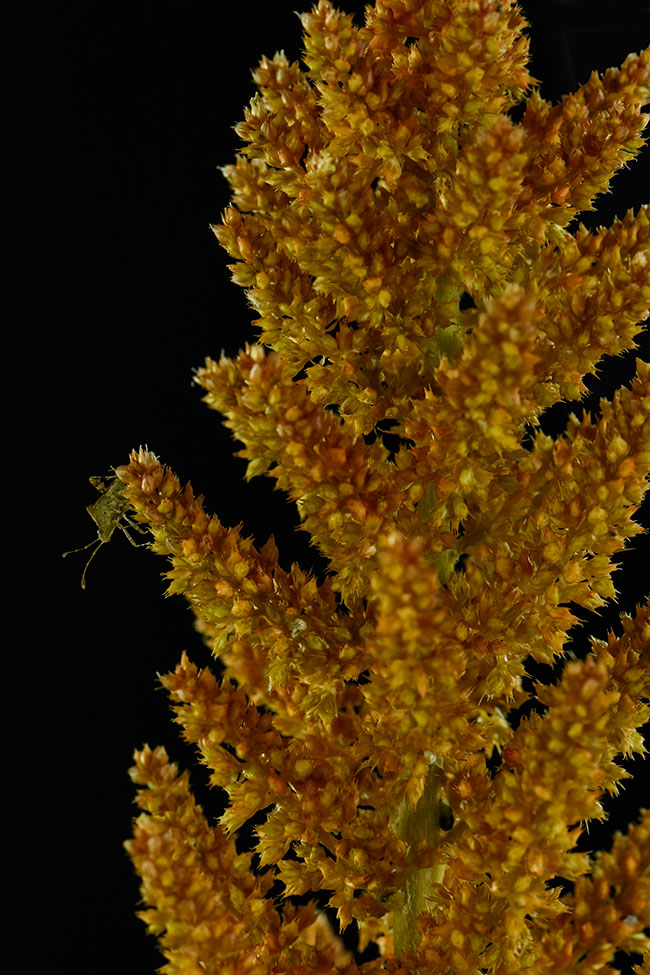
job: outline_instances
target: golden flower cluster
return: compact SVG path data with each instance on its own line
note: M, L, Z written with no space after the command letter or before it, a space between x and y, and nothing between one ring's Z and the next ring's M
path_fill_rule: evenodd
M239 528L228 530L151 452L138 450L116 471L128 516L151 533L153 550L170 560L169 592L185 595L207 644L223 664L223 681L183 656L175 672L162 678L183 733L229 801L219 823L211 827L162 747L135 753L141 812L127 847L142 881L143 919L160 940L165 975L303 975L313 972L370 975L497 975L607 972L615 950L650 954L650 813L595 858L575 849L584 825L605 815L600 800L627 776L615 758L645 751L639 728L650 718L650 603L621 618L623 635L593 642L586 658L566 660L553 684L525 682L527 661L558 665L576 618L567 604L595 610L614 596L612 557L643 529L634 521L650 472L650 366L638 359L636 378L601 405L601 418L571 416L566 432L555 439L540 432L539 416L554 403L581 397L602 356L632 349L650 307L650 210L645 206L595 233L565 229L641 146L650 82L650 48L552 105L541 99L529 74L525 22L513 0L375 0L362 26L323 0L304 15L304 65L264 57L254 75L258 91L237 130L244 143L235 164L224 168L233 196L215 235L234 260L231 271L259 315L260 341L199 370L198 381L243 448L249 478L265 473L296 503L302 527L329 563L323 585L296 565L284 572L272 537L259 551ZM312 903L296 903L312 892L326 892L342 931L354 921L361 950L375 942L379 957L357 962ZM256 815L254 850L237 854L234 836ZM526 702L536 705L515 729L506 714ZM394 456L383 443L388 431L400 439ZM522 101L526 108L519 124L507 112ZM285 886L282 901L269 892L277 880Z

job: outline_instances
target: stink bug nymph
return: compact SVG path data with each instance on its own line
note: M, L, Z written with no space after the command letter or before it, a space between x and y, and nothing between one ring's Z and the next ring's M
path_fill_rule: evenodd
M100 492L100 497L85 509L98 527L98 538L81 547L63 553L63 557L88 548L93 545L95 546L83 570L80 587L85 588L85 578L87 569L99 548L110 540L115 530L119 528L125 535L133 546L138 547L138 543L135 542L122 522L126 522L131 528L143 534L147 531L131 520L126 514L128 503L122 492L124 487L121 481L115 477L107 481L95 476L89 478L91 484Z

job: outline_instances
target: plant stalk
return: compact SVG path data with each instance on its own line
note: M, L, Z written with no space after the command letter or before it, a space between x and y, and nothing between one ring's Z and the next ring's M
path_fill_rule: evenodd
M417 951L420 937L417 921L418 915L426 910L428 897L433 883L442 883L445 865L431 868L407 867L403 889L397 895L394 910L393 931L395 956L399 957L408 951ZM409 854L421 839L432 845L437 845L440 841L441 833L439 819L439 799L441 772L437 765L431 765L425 781L424 791L415 808L411 808L406 798L402 801L393 827L398 835L409 845Z

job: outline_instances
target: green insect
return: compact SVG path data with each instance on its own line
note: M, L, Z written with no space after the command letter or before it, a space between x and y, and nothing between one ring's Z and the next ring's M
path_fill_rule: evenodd
M100 493L100 497L86 509L98 528L98 538L81 547L63 553L63 557L88 548L93 545L95 546L83 570L81 581L81 587L85 589L85 576L90 563L101 546L109 541L118 527L123 532L134 547L140 546L135 542L122 522L126 522L134 530L144 535L146 530L131 520L126 514L128 502L123 493L124 485L118 478L114 477L106 481L99 477L89 477L90 482Z

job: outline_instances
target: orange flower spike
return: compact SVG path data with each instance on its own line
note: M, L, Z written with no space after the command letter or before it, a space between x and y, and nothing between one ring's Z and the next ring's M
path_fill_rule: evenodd
M602 401L602 418L598 421L570 419L566 435L555 440L538 434L530 453L518 447L514 454L519 457L515 478L491 475L488 444L459 458L440 448L441 438L434 438L427 449L434 457L439 500L430 517L433 525L453 513L465 526L462 549L470 558L465 576L451 581L451 589L458 601L457 610L471 628L476 624L471 600L486 599L485 585L499 598L488 598L489 607L499 606L499 614L489 624L495 638L508 643L511 658L530 653L540 661L552 662L553 654L560 652L567 631L577 618L561 605L572 601L589 609L597 608L614 595L611 556L642 531L632 517L641 501L650 464L650 384L650 366L637 359L637 375L630 390L624 388L616 392L612 402ZM471 423L472 404L480 401L480 389L469 397L469 410L461 416L443 408L429 421L437 431L455 428L457 424L471 436L484 433L480 425ZM521 572L524 561L533 559L536 572ZM408 427L411 436L421 438L424 427ZM504 369L504 389L507 396L507 369ZM513 536L512 525L519 524L519 531ZM462 365L455 371L462 381ZM419 414L425 416L424 405L419 405ZM549 513L555 527L548 526ZM468 511L481 513L468 518Z
M522 721L507 752L516 756L495 779L487 802L461 789L462 779L453 787L464 802L460 813L469 830L452 843L450 858L491 877L490 897L501 904L503 938L495 927L491 930L490 940L505 945L526 938L526 915L553 918L560 911L555 892L546 888L546 881L555 875L575 880L588 871L588 855L571 852L578 836L571 824L603 816L597 796L606 788L615 792L615 782L626 774L609 761L618 750L608 744L609 729L624 720L632 731L648 720L649 708L620 711L620 692L609 683L608 667L589 658L583 662L568 663L558 686L537 686L539 700L548 706L547 714ZM528 879L515 882L524 862ZM638 869L631 858L631 874Z
M276 354L267 355L260 346L248 347L236 360L207 361L205 368L198 371L197 380L208 392L205 399L209 406L225 414L225 423L247 447L237 455L248 459L247 480L266 471L298 506L303 530L307 531L337 572L332 582L333 588L341 591L346 600L365 589L364 582L372 568L376 539L404 501L403 481L386 467L387 452L379 441L367 446L334 416L313 403L304 387L290 379L285 366Z
M287 710L277 695L274 699L287 715L303 709L330 724L335 711L335 697L355 655L350 646L354 633L336 613L327 585L319 599L316 587L295 565L289 578L278 565L276 548L270 540L258 554L250 540L241 538L238 528L227 531L215 516L208 520L200 499L195 499L189 485L182 491L177 478L162 467L153 453L142 450L132 452L130 464L117 468L116 473L123 482L137 520L149 523L154 539L153 550L168 555L173 567L166 577L171 580L168 593L184 593L199 620L208 626L214 639L214 653L222 653L231 672L256 699L269 702L269 688L294 686L296 704ZM295 653L290 664L285 650L293 641ZM252 645L262 667L257 666L247 647ZM298 685L314 688L305 698ZM355 664L357 673L364 667L361 657ZM309 664L301 669L300 658L309 659ZM230 643L230 633L237 639Z
M161 970L169 973L186 970L187 959L213 958L215 962L202 969L215 975L225 972L235 974L241 970L232 962L225 968L219 959L239 957L240 963L250 956L252 949L280 927L280 922L271 902L264 897L271 883L268 877L255 879L250 871L250 855L237 855L233 840L228 840L220 827L210 828L189 792L187 772L179 777L176 765L169 763L164 748L135 752L136 764L130 773L135 783L148 788L139 794L139 803L146 812L135 821L134 838L124 844L142 878L142 895L150 907L138 915L160 939L161 950L170 963ZM265 969L259 966L246 970L262 975Z
M436 414L436 422L442 426L460 423L459 438L467 441L467 456L484 458L489 464L493 454L519 452L523 423L533 418L538 408L531 394L535 384L539 355L535 348L536 336L534 328L535 306L518 287L511 287L479 317L478 323L456 367L452 367L445 359L434 375L446 398ZM463 467L464 461L459 459L454 481L462 484L466 477ZM478 494L474 503L483 504L486 499Z
M521 32L526 23L517 8L512 5L499 11L486 5L481 11L465 0L452 4L396 4L379 0L369 12L367 26L374 35L370 43L372 50L402 70L398 77L415 92L423 93L422 106L436 134L448 131L450 118L465 124L495 117L519 99L523 91L534 81L527 70L529 39ZM406 46L405 41L417 37L418 45Z
M566 963L574 956L583 957L584 962L595 969L610 960L616 950L643 953L649 951L648 938L644 933L650 926L650 814L646 811L641 814L640 822L630 826L626 834L616 833L611 852L600 851L595 856L591 874L576 878L573 893L565 896L567 909L542 936L540 958L530 969L531 975L546 975L549 964L559 970L562 962Z
M545 372L551 381L536 387L535 392L538 402L549 405L561 399L577 399L587 391L581 377L596 372L596 364L604 354L615 355L634 347L634 340L650 310L650 286L648 282L648 264L650 260L650 208L643 206L635 214L630 210L621 221L615 220L611 227L591 234L580 224L575 236L559 242L556 249L542 248L529 269L525 264L517 279L529 290L538 291L540 336L540 346ZM579 344L570 340L578 329L581 337Z
M245 696L224 681L220 688L209 671L199 671L184 657L174 673L161 679L176 703L175 710L186 740L198 744L202 762L212 770L211 784L223 787L231 800L220 821L229 836L260 809L272 804L274 809L257 831L260 839L256 847L262 867L276 862L288 893L299 893L303 889L326 887L334 891L331 905L347 904L351 917L366 918L369 904L379 905L371 896L354 904L349 883L350 865L340 852L336 866L322 848L356 850L356 872L362 859L366 866L368 884L372 881L371 858L380 858L384 865L383 885L395 884L398 872L403 868L403 846L386 829L386 822L356 815L359 798L357 780L365 760L365 747L350 748L346 743L311 735L303 744L295 741L288 747L272 727L271 717L246 704ZM296 835L303 839L294 851L308 862L310 881L301 866L282 860ZM220 746L226 740L237 756Z
M269 803L269 779L273 772L273 760L270 756L282 753L282 740L280 735L272 729L269 716L260 714L255 706L248 702L245 694L226 681L219 687L209 670L200 671L183 655L181 662L174 673L160 679L175 702L176 721L183 726L185 740L198 744L202 762L212 770L211 784L224 788L230 795L230 818L221 822L231 832ZM240 775L245 767L247 782L239 782ZM228 742L235 754L223 747L223 742Z
M585 660L568 662L556 684L524 686L527 659L555 665L576 619L569 605L595 610L614 596L612 557L643 529L634 521L650 475L650 366L639 360L633 382L600 405L600 419L571 417L563 436L542 435L538 417L553 404L582 396L601 359L633 348L650 305L650 212L646 206L595 232L565 229L641 146L650 84L650 50L642 51L551 106L532 90L525 23L514 0L374 0L362 25L320 0L302 19L303 63L263 57L254 75L258 90L237 130L244 143L234 164L224 168L233 200L214 232L234 262L229 268L258 314L259 339L233 359L207 360L197 379L243 448L248 478L267 473L297 506L302 526L330 563L323 586L295 566L283 573L272 538L260 551L236 529L228 530L147 451L134 452L112 490L171 563L169 591L187 596L200 630L226 670L221 682L183 657L175 672L162 678L182 731L229 800L218 827L210 830L164 752L144 749L135 772L143 811L129 847L151 909L143 914L169 957L165 974L286 975L339 971L351 975L462 975L602 969L617 949L650 954L647 928L648 816L595 859L574 850L584 822L603 817L602 795L615 794L626 775L615 759L644 751L640 725L649 718L650 606L622 618L623 636L593 641ZM282 881L286 897L326 891L342 930L356 919L362 947L375 940L381 957L357 966L313 908L267 898L273 878ZM257 862L236 854L232 836L255 816ZM534 696L547 710L512 727L506 713ZM388 427L401 442L392 459L382 442ZM573 895L550 886L556 876L574 880ZM520 124L506 113L526 99Z
M219 686L209 670L200 671L184 656L174 673L160 679L175 703L176 720L183 727L185 739L198 745L202 762L212 770L211 783L227 790L231 802L221 820L228 833L237 829L260 809L276 803L276 815L280 808L289 810L295 827L316 834L323 828L333 831L343 829L347 818L353 818L356 805L347 795L356 796L356 788L353 783L359 764L358 749L348 749L341 758L335 759L337 743L343 751L345 743L332 738L331 732L322 738L312 732L305 742L293 742L291 748L274 728L271 713L260 711L246 699L246 695L226 680ZM328 783L326 790L320 788L312 795L320 797L318 802L306 802L305 795L313 785L316 769L320 778ZM222 742L227 742L231 750L224 749Z
M538 200L547 199L556 205L548 214L558 226L565 226L576 212L595 209L591 204L596 195L607 190L612 176L636 154L645 142L640 134L648 123L648 117L639 111L650 98L650 47L638 54L630 54L620 69L611 68L600 78L596 72L574 93L564 96L555 107L544 101L535 90L531 93L522 122L531 156L527 182Z
M365 706L362 739L374 753L386 787L399 803L406 795L411 806L415 806L423 791L426 778L434 761L440 761L455 747L479 748L489 730L469 726L469 717L476 713L469 699L469 685L464 682L467 665L463 646L456 636L454 624L448 612L446 594L439 587L437 572L423 556L421 539L407 540L394 531L382 543L378 570L371 581L378 612L376 630L368 640L373 679L361 688ZM436 714L435 728L430 722L431 711Z
M614 595L609 576L612 570L608 557L623 547L623 541L639 534L643 530L631 519L643 498L646 477L650 469L650 365L637 359L637 373L630 390L624 387L616 392L612 401L601 400L602 418L594 423L587 416L580 421L571 415L565 437L555 440L538 435L525 467L536 470L528 490L544 492L543 504L524 527L526 545L534 547L539 566L551 575L560 572L559 593L561 603L572 599L591 609L602 604L601 599ZM585 550L596 556L588 562L581 556L581 585L575 586L569 573L563 575L567 561ZM549 533L547 526L549 513L553 518L557 529ZM550 469L547 462L549 452L552 456ZM494 537L501 526L494 524ZM565 530L563 538L558 530L561 525Z
M452 179L441 183L435 207L424 219L422 235L439 256L443 256L466 290L492 294L505 278L517 257L532 240L543 240L543 227L535 209L521 206L522 185L528 154L522 130L505 118L500 118L491 129L482 126L475 128L455 166Z

